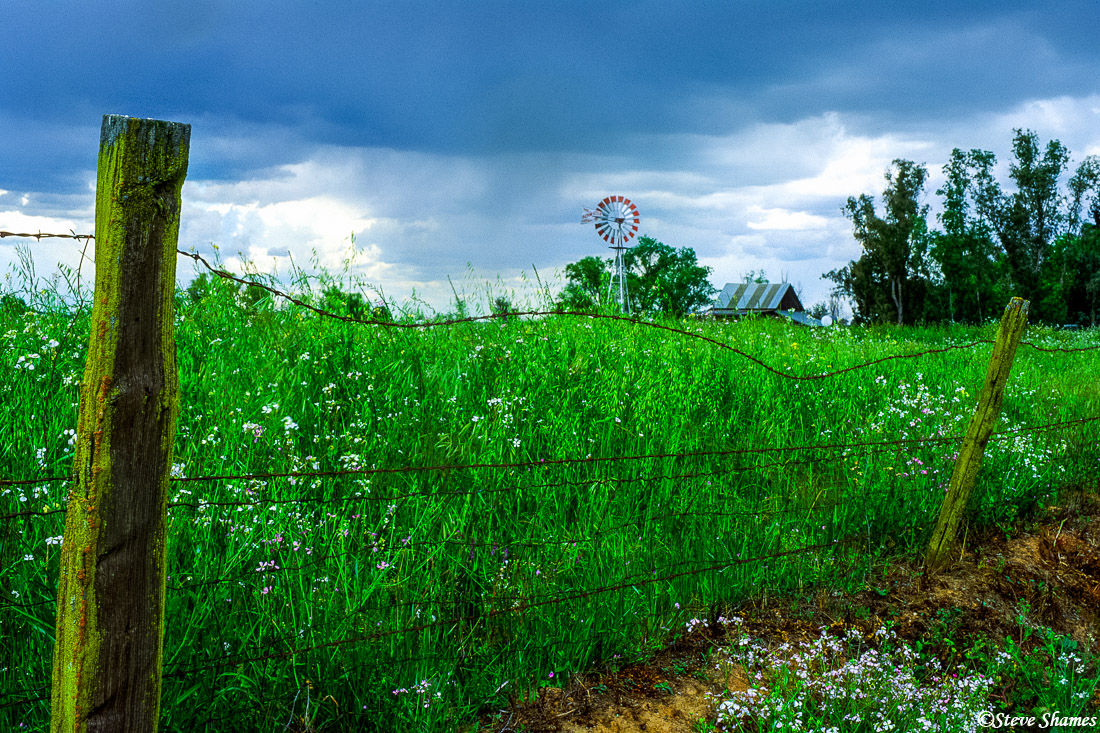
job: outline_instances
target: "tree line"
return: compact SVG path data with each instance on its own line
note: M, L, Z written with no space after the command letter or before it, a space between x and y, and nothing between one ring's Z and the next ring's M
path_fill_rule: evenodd
M926 167L907 160L895 159L887 172L880 210L872 196L849 197L843 209L863 250L859 259L822 275L835 283L834 293L851 299L856 323L982 322L998 316L1012 296L1019 296L1031 301L1030 319L1055 324L1100 325L1100 156L1090 155L1079 164L1064 188L1061 182L1070 165L1070 152L1056 139L1042 146L1034 131L1016 129L1013 141L1013 158L1009 166L1010 190L995 178L996 156L990 151L954 149L944 169L945 181L936 194L943 198L938 230L928 228L929 205L920 203L928 175Z

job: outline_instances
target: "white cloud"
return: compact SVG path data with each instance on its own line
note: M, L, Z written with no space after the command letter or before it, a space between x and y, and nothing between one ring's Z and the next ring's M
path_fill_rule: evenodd
M30 214L14 209L0 211L0 230L15 232L22 232L35 233L39 232L52 233L67 233L71 230L90 230L90 224L71 219L53 217Z
M813 230L826 228L827 221L825 217L802 211L793 211L781 208L766 209L757 205L749 206L748 214L753 217L763 217L756 221L747 221L748 228L755 230Z

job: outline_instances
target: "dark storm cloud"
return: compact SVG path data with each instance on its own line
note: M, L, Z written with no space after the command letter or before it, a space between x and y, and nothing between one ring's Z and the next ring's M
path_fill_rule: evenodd
M789 121L829 111L867 114L882 123L918 114L951 116L1067 90L1095 91L1097 60L1095 6L1082 2L1036 3L829 4L813 3L429 3L415 2L253 3L200 1L184 4L132 2L15 3L2 12L9 41L0 48L3 135L0 150L6 185L17 187L38 158L55 168L90 168L87 137L105 111L201 122L211 138L253 137L269 143L234 155L224 149L215 157L196 150L191 175L221 179L305 156L314 144L373 146L447 153L606 152L633 135L675 133L725 134L753 121ZM644 164L645 152L631 152Z

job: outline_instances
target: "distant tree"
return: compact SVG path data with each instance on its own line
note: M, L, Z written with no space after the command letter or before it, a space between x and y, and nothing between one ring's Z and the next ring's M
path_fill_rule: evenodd
M214 276L207 272L203 272L194 279L186 289L189 299L197 304L216 294L222 294L228 296L236 293L239 286L235 283L218 276Z
M751 270L747 273L743 275L741 279L744 284L750 284L757 283L757 284L769 282L768 277L765 270L761 269L762 270Z
M873 197L863 194L857 198L849 197L843 210L852 223L855 237L864 249L860 259L837 271L832 271L824 276L837 283L836 291L856 300L858 317L862 320L875 321L893 320L898 324L915 322L922 314L920 307L926 293L929 276L926 258L928 238L926 217L929 206L920 204L920 198L927 176L926 168L908 160L896 159L886 174L887 186L883 194L885 211L882 217L877 214Z
M494 315L499 315L512 313L514 309L512 304L508 298L504 296L496 296L490 303L490 312ZM506 316L500 320L508 321L511 320L511 316Z
M1069 161L1069 152L1058 140L1051 140L1041 153L1037 133L1016 129L1013 142L1014 161L1010 166L1010 176L1018 190L1007 195L991 173L997 158L987 151L971 151L972 171L971 179L978 216L988 225L1000 244L1013 285L1013 293L1032 301L1032 317L1055 321L1064 318L1065 306L1062 294L1064 279L1060 268L1053 258L1056 240L1068 231L1069 213L1058 183Z
M685 315L709 303L716 290L708 279L712 269L698 264L695 252L690 248L677 249L643 235L636 245L625 252L624 258L631 311L653 313L661 312L676 316ZM605 259L589 256L565 266L567 283L557 298L557 307L569 310L594 310L604 305L614 263L610 258Z
M1070 207L1070 218L1071 228L1075 229L1081 225L1082 221L1086 221L1095 227L1100 228L1100 156L1090 155L1084 159L1069 182L1069 186L1072 197Z
M862 255L859 260L850 262L842 268L825 273L823 277L836 283L832 296L849 298L853 304L853 322L858 323L880 323L895 320L896 316L889 298L887 284L883 274L872 259Z
M638 244L625 253L625 264L629 271L628 282L631 304L639 310L646 312L661 312L676 316L682 316L709 304L716 290L709 280L712 269L698 264L695 252L690 248L675 249L650 237L639 237Z
M818 302L813 305L806 311L809 316L820 319L829 314L829 310L828 305L824 302Z
M25 301L20 297L10 294L5 294L0 299L0 317L19 316L28 311L28 307Z
M938 272L933 295L934 320L945 320L980 323L998 312L1003 306L1009 289L1004 269L998 258L998 249L993 240L991 228L984 218L976 216L973 187L971 183L972 172L984 168L989 154L982 151L964 152L956 148L944 168L946 181L936 193L943 197L943 212L938 216L943 230L932 233L929 254Z
M557 307L565 310L582 311L596 310L601 304L610 278L611 261L588 255L577 262L566 265L565 270L567 284L557 298Z
M1100 156L1092 155L1084 159L1069 182L1071 197L1069 214L1071 231L1076 233L1062 240L1062 268L1065 275L1064 295L1066 300L1067 318L1092 325L1100 325Z
M380 300L377 304L373 305L370 310L370 319L376 321L388 323L393 321L392 313L386 302Z
M270 298L271 294L265 289L255 285L242 286L238 293L240 301L247 307L252 308L256 308L261 306L266 303L270 303Z
M342 291L336 284L331 284L322 292L321 309L341 315L346 315L361 320L366 317L369 305L360 293L349 293Z

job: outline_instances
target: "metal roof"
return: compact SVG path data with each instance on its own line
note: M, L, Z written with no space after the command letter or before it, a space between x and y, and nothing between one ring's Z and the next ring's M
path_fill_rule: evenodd
M728 283L718 296L714 304L714 310L723 310L737 311L743 314L752 311L775 311L780 309L785 296L789 293L797 301L792 285L785 283Z

